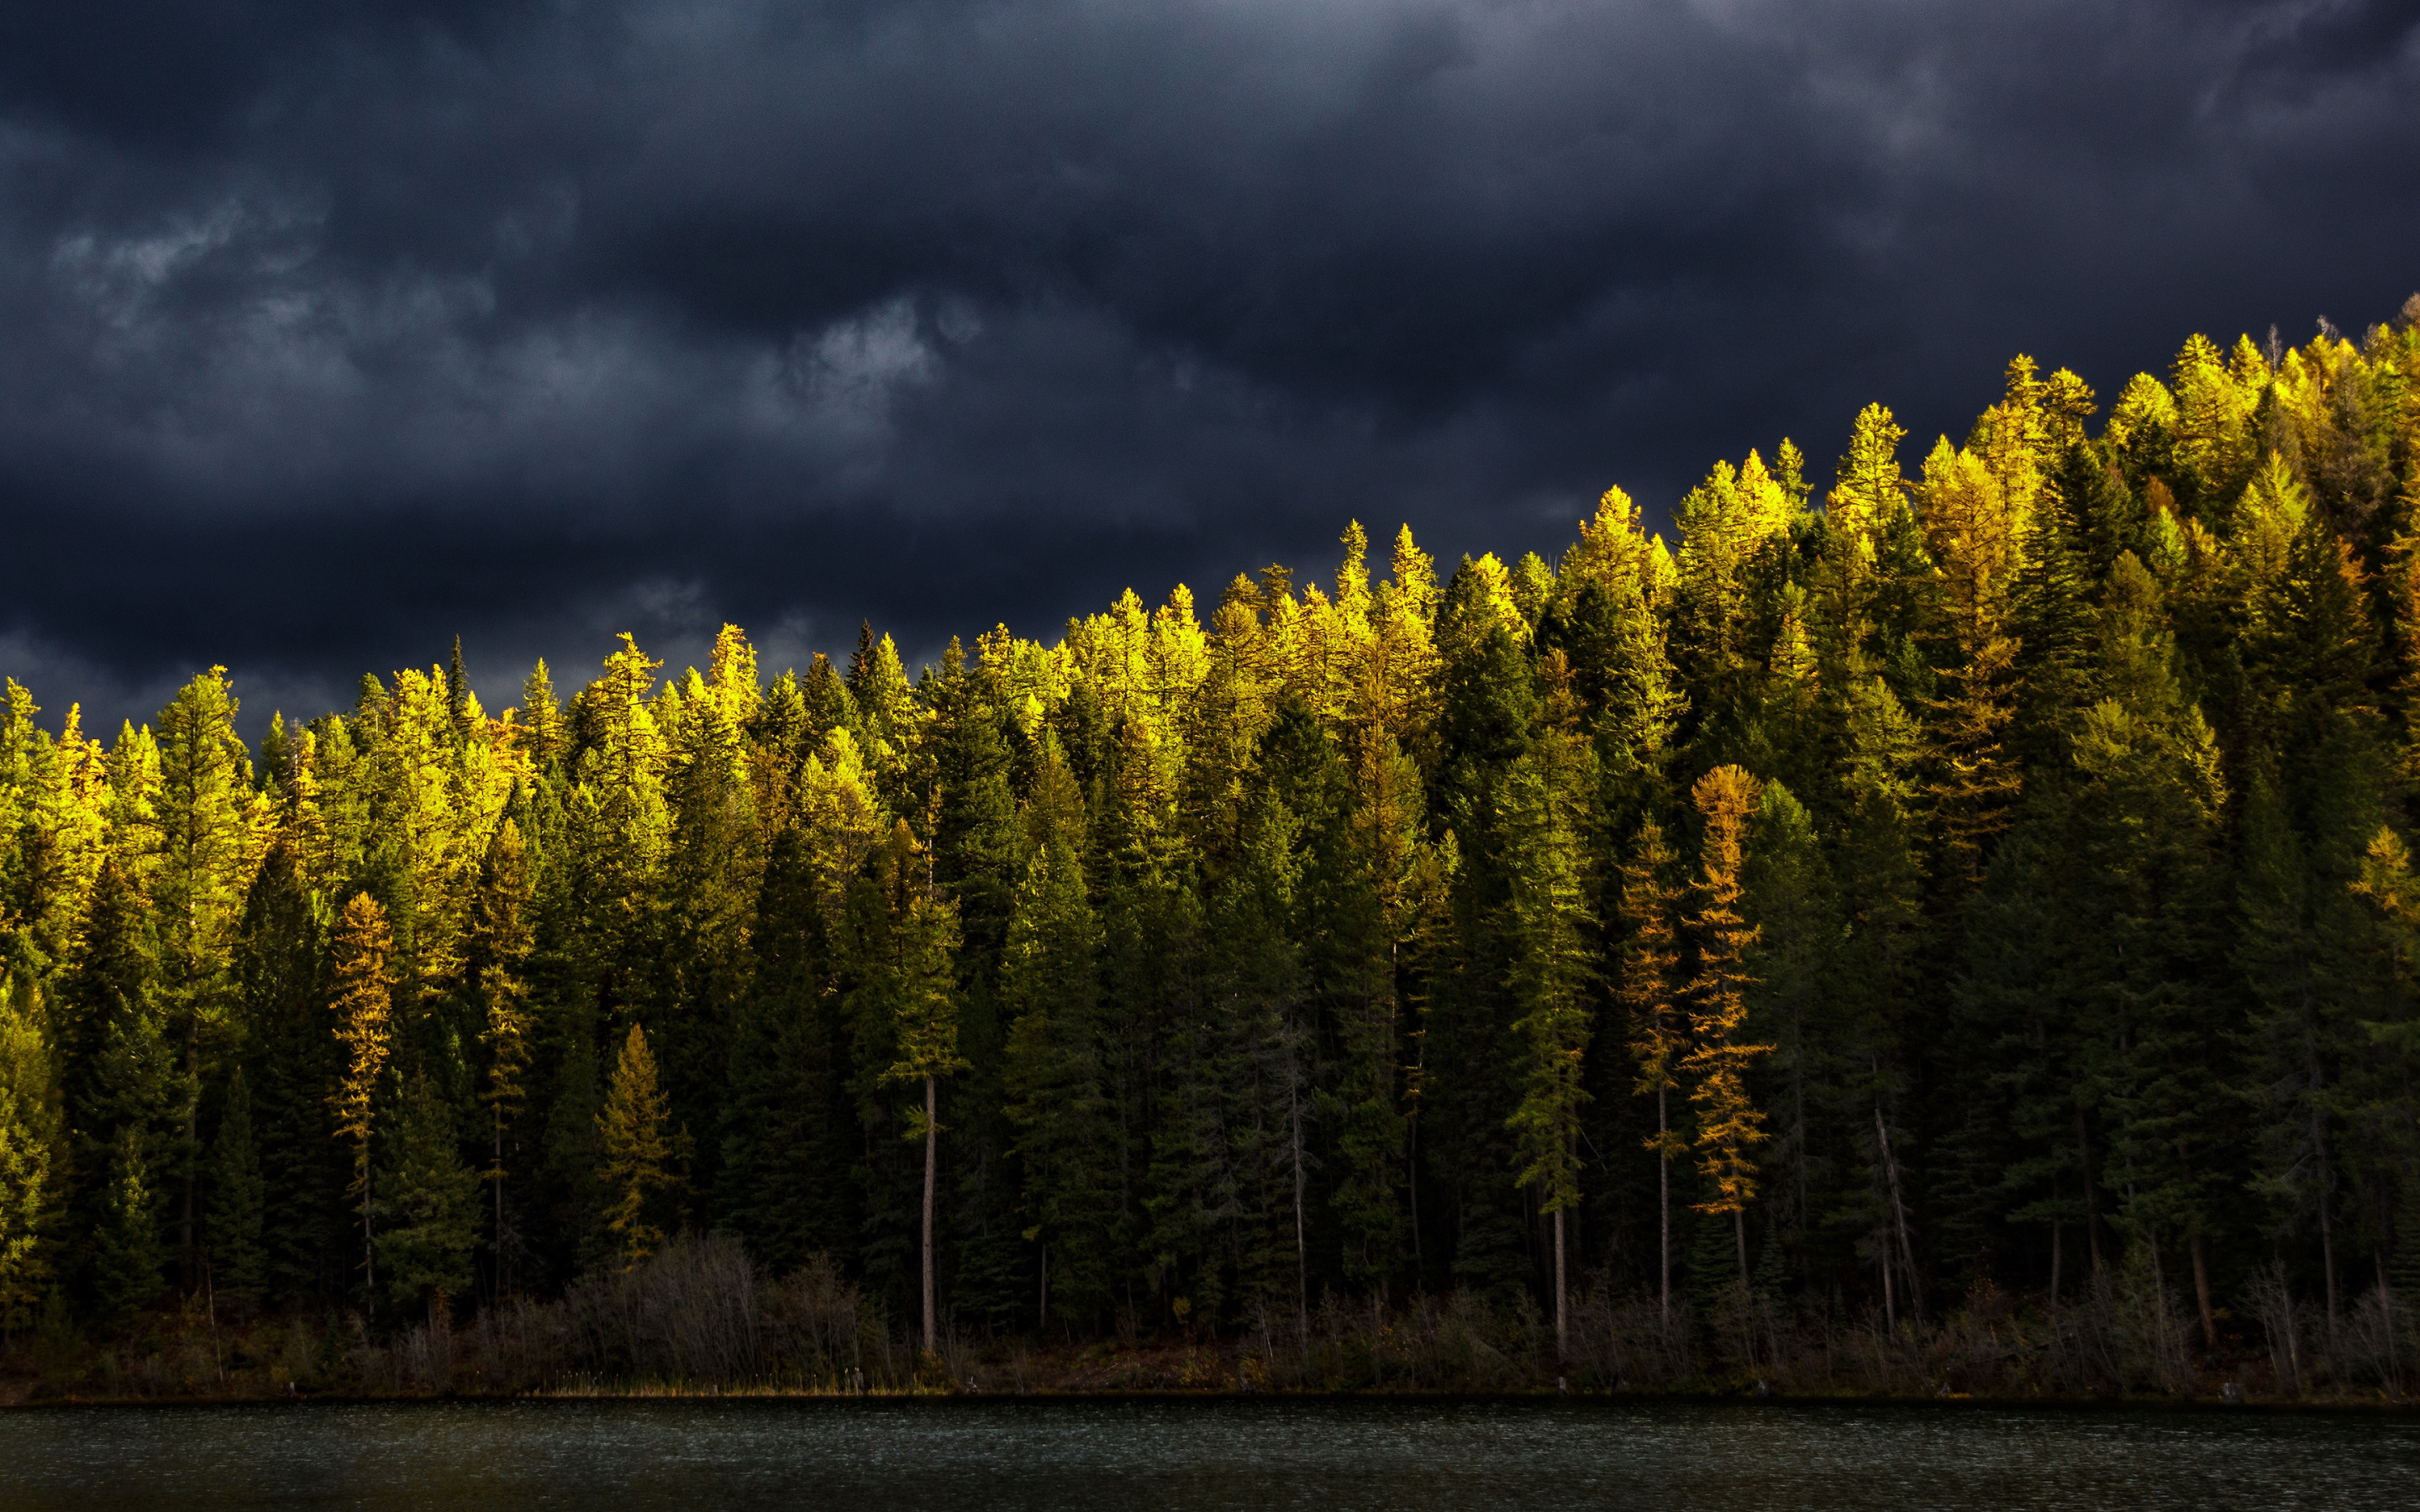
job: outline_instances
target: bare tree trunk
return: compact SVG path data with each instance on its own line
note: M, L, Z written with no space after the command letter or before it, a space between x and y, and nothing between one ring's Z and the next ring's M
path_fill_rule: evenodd
M1896 1337L1896 1304L1894 1281L1895 1263L1892 1257L1887 1234L1884 1234L1879 1245L1886 1326L1888 1332Z
M1565 1242L1565 1211L1559 1206L1553 1215L1555 1319L1558 1365L1563 1364L1568 1358L1568 1324Z
M1745 1236L1745 1222L1744 1208L1734 1208L1735 1230L1742 1284L1745 1289L1750 1285L1751 1279L1748 1258L1748 1251Z
M365 1310L375 1310L374 1248L372 1242L372 1175L365 1142L361 1155L363 1189L362 1215L364 1227Z
M1298 1301L1297 1314L1301 1329L1307 1333L1308 1302L1307 1257L1307 1231L1305 1212L1306 1160L1298 1068L1289 1063L1289 1132L1293 1167L1293 1204L1297 1244Z
M2384 1313L2384 1334L2388 1353L2388 1375L2390 1383L2399 1391L2402 1379L2397 1336L2400 1325L2397 1319L2397 1298L2389 1277L2384 1250L2373 1249L2373 1257L2379 1293Z
M184 1174L179 1227L179 1267L181 1288L188 1293L196 1286L195 1214L197 1188L198 1114L201 1082L199 1068L199 1007L194 1004L188 1018L185 1055L189 1091L186 1110L183 1147Z
M2054 1304L2057 1301L2061 1287L2063 1261L2063 1223L2055 1219L2052 1224L2052 1237L2049 1297Z
M2214 1313L2204 1236L2195 1232L2189 1239L2189 1252L2194 1273L2194 1278L2206 1354L2213 1357L2217 1355L2219 1347L2215 1327Z
M2102 1268L2097 1224L2097 1193L2093 1180L2088 1131L2083 1109L2079 1106L2074 1113L2084 1194L2084 1227L2086 1240L2090 1270L2097 1276Z
M937 1080L929 1074L924 1079L926 1134L923 1207L922 1290L923 1350L928 1356L938 1352L934 1241L937 1174Z
M1659 1253L1659 1294L1663 1321L1668 1329L1672 1315L1671 1284L1671 1227L1668 1154L1664 1148L1664 1140L1668 1134L1667 1105L1667 1089L1659 1086L1657 1092L1658 1123L1660 1248Z
M2331 1357L2339 1355L2339 1303L2334 1248L2332 1198L2333 1172L2321 1100L2325 1076L2319 1057L2312 1006L2306 994L2302 1009L2308 1079L2309 1137L2317 1170L2318 1213L2322 1249L2324 1290Z
M2338 1335L2338 1315L2339 1307L2332 1218L2327 1193L2322 1189L2319 1208L2328 1330L2331 1356L2341 1353Z
M494 1259L494 1286L498 1298L504 1294L506 1284L504 1262L504 1168L502 1162L502 1112L499 1104L493 1110L494 1157L494 1225L492 1234Z
M1040 1280L1037 1333L1047 1328L1047 1257L1048 1247L1047 1240L1041 1244L1040 1264Z
M1913 1253L1911 1234L1902 1197L1899 1172L1891 1148L1881 1106L1876 1103L1875 1113L1880 1149L1885 1167L1900 1260L1904 1264L1910 1291L1911 1308L1918 1324L1923 1323L1923 1306Z
M2154 1295L2158 1331L2164 1376L2165 1350L2168 1338L2166 1332L2171 1316L2167 1313L2163 1257L2155 1236L2149 1241L2154 1283ZM2134 1197L2131 1182L2129 1188L2129 1201ZM2173 1387L2179 1382L2164 1382Z

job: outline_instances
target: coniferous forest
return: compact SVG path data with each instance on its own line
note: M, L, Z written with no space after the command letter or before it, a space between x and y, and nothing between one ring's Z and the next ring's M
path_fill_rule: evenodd
M842 1325L799 1381L902 1380L1006 1349L1235 1349L1215 1384L1267 1381L1280 1356L1354 1380L1521 1354L1593 1386L1763 1379L1966 1389L2395 1388L2420 1367L2420 883L2410 850L2420 774L2420 297L2393 323L2298 347L2199 338L2110 397L2021 356L1965 437L1913 443L1880 404L1854 416L1827 490L1792 441L1713 466L1657 536L1616 489L1558 556L1434 563L1406 530L1375 547L1355 524L1324 578L1270 565L1204 596L1123 597L1047 641L990 629L913 673L872 627L849 657L768 677L738 626L676 676L627 636L590 678L537 664L512 706L490 712L451 663L363 678L351 707L239 734L239 682L216 668L106 740L8 682L0 787L0 1305L16 1357L54 1372L122 1369L205 1329L223 1381L221 1332L289 1330L287 1382L380 1350L673 1307L632 1278L680 1274ZM655 1356L601 1343L578 1357L628 1372Z

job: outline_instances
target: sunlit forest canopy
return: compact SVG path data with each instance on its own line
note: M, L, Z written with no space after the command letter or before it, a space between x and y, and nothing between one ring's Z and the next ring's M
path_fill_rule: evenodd
M1332 567L1269 566L1149 606L1133 594L1040 640L985 629L915 673L873 626L847 658L768 675L738 626L675 676L627 635L585 681L538 663L513 706L489 713L453 662L364 678L352 707L237 734L239 677L198 675L149 723L101 738L9 681L0 752L0 1307L12 1330L49 1315L104 1335L175 1301L411 1319L629 1267L686 1232L721 1231L775 1275L824 1257L896 1319L1001 1332L1263 1327L1333 1297L1527 1299L1556 1330L1584 1279L1685 1321L1741 1305L1875 1311L1898 1328L1997 1292L2055 1301L2131 1274L2169 1299L2214 1353L2261 1287L2338 1329L2420 1293L2420 1052L2411 798L2420 768L2420 301L2358 337L2189 343L2111 396L2021 356L1966 436L1911 440L1881 404L1853 417L1826 493L1792 440L1715 463L1656 535L1615 488L1558 556L1434 563L1405 530L1376 545L1351 524Z

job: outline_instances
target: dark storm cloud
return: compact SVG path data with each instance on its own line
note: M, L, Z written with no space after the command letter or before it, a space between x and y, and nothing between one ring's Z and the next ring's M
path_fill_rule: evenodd
M1034 634L1132 584L1150 596L1282 556L1322 573L1343 519L1411 520L1435 548L1554 547L1608 483L1661 510L1713 459L1792 434L1821 462L1866 399L1892 402L1920 436L1964 424L2016 349L2075 367L2108 393L2187 333L2381 317L2420 280L2420 15L2412 5L1424 4L1163 3L127 4L20 9L0 37L0 517L9 548L0 665L59 707L137 713L211 659L236 667L251 710L343 702L358 671L433 658L458 629L492 702L539 651L571 673L627 628L678 659L735 617L783 660L845 645L865 613L918 651L1001 618Z

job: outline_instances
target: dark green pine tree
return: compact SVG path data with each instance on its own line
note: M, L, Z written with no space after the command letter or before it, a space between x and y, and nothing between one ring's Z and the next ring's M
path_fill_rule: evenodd
M926 691L935 719L924 736L931 752L936 802L932 864L934 882L956 905L961 933L958 972L964 996L959 1017L960 1045L972 1069L952 1082L949 1191L954 1260L953 1304L962 1315L1001 1324L1023 1316L1033 1284L1029 1248L1021 1235L1014 1133L1007 1120L1001 1070L1010 1017L1001 1001L1001 970L1023 858L1011 741L1017 732L1001 706L1001 667L970 667L954 639Z
M2221 1219L2221 1196L2243 1179L2225 1116L2234 1020L2224 980L2225 870L2219 841L2226 795L2211 733L2173 673L2177 656L2149 579L2122 560L2110 583L2102 613L2102 700L2085 712L2074 733L2063 826L2055 835L2054 887L2071 912L2065 924L2084 964L2074 1023L2084 1041L2079 1054L2105 1130L2100 1172L2130 1242L2147 1247L2154 1262L2181 1246L2190 1257L2206 1341L2214 1343L2214 1313L2207 1242Z
M284 837L273 842L250 888L236 951L250 1113L259 1147L265 1300L283 1304L340 1293L346 1275L343 1149L329 1122L329 1097L342 1066L325 981L325 920L292 844Z
M1542 732L1505 786L1501 816L1507 827L1509 887L1508 931L1513 942L1511 984L1521 1016L1514 1021L1522 1096L1507 1121L1522 1167L1517 1178L1546 1217L1551 1239L1546 1267L1559 1362L1567 1356L1571 1213L1580 1205L1581 1118L1587 1101L1587 1055L1595 1028L1597 924L1590 899L1593 888L1583 843L1595 772L1592 748L1574 732L1551 728Z
M1458 1283L1507 1295L1527 1288L1532 1274L1522 1196L1506 1176L1517 1169L1508 1120L1520 1101L1509 1048L1518 1008L1511 992L1513 943L1508 922L1511 896L1507 835L1501 820L1505 785L1528 746L1539 705L1532 671L1510 628L1486 619L1479 574L1466 563L1449 585L1439 621L1445 684L1440 723L1444 760L1436 783L1443 818L1455 836L1460 862L1450 894L1451 941L1434 980L1426 1024L1428 1072L1422 1093L1423 1148L1436 1181L1452 1203L1451 1272Z
M453 737L458 748L468 747L475 731L474 695L463 663L461 639L458 633L454 638L447 665L446 688L449 717Z
M1301 866L1295 846L1300 822L1278 793L1264 789L1248 808L1243 865L1216 890L1210 908L1211 1038L1218 1052L1211 1062L1233 1076L1221 1097L1236 1210L1231 1232L1235 1300L1307 1316L1310 1300L1309 1265L1315 1125L1324 1075L1312 1013L1311 986L1295 923Z
M1098 969L1099 928L1087 898L1079 854L1063 835L1048 833L1029 863L1017 897L1001 969L1001 1009L1010 1017L1003 1078L1024 1180L1025 1237L1036 1246L1035 1320L1096 1323L1114 1301L1124 1251L1132 1242L1117 1161L1121 1141L1107 1070Z
M1955 996L1955 1037L1975 1064L1993 1068L1964 1092L2005 1123L2004 1161L1996 1173L1995 1195L2020 1263L2035 1270L2050 1297L2066 1296L2076 1274L2102 1266L2097 1148L2090 1127L2099 1103L2085 1057L2083 988L2092 970L2087 942L2076 936L2062 890L2060 840L2067 827L2069 784L2045 781L2029 794L2018 822L1994 856L1983 887L1967 910L1962 936L1964 954Z
M64 987L73 1034L64 1071L70 1151L76 1179L69 1199L67 1232L83 1237L70 1266L85 1278L81 1289L105 1325L120 1323L162 1290L160 1220L163 1159L181 1132L180 1085L164 1019L154 1002L155 938L141 896L113 862L105 862L97 881L83 948Z
M1838 1176L1838 1154L1826 1125L1824 1099L1839 1073L1830 1005L1834 1001L1843 924L1838 892L1812 818L1786 786L1776 780L1763 788L1743 871L1745 919L1759 934L1747 956L1749 1019L1747 1040L1775 1046L1764 1070L1771 1090L1757 1098L1768 1109L1772 1140L1762 1158L1774 1176L1765 1207L1780 1244L1804 1274L1808 1236Z
M799 687L803 723L799 735L802 755L822 751L834 730L846 729L857 734L856 712L846 686L827 656L817 653Z
M1399 1274L1409 1244L1404 1189L1407 1141L1403 1068L1406 1058L1398 974L1398 947L1381 889L1403 890L1403 874L1421 828L1417 771L1380 731L1363 730L1354 736L1374 745L1356 760L1364 779L1357 794L1339 741L1295 698L1283 701L1260 744L1259 763L1276 795L1297 819L1294 926L1316 1014L1324 1066L1315 1103L1328 1201L1310 1225L1315 1236L1333 1227L1342 1279L1356 1292L1384 1291Z
M902 944L898 923L909 905L909 889L924 886L925 857L903 819L867 861L864 873L849 887L835 941L835 964L849 1038L847 1095L855 1117L851 1174L859 1189L860 1229L856 1239L857 1264L868 1291L902 1316L915 1316L919 1305L922 1148L907 1139L911 1113L922 1110L922 1088L886 1080L883 1072L900 1059L900 1013L906 992L898 959Z
M121 1125L99 1163L90 1268L93 1319L107 1333L124 1329L140 1310L159 1300L166 1289L165 1268L171 1254L163 1232L163 1212L158 1187L161 1162L152 1153L154 1139L141 1124Z
M857 1247L859 1194L852 1179L854 1121L843 1090L849 1080L848 1040L839 1011L825 921L818 904L813 858L800 834L787 829L775 838L764 872L753 932L754 975L735 1024L729 1080L723 1101L722 1154L716 1211L769 1271L784 1275L814 1255L847 1256Z
M187 684L159 716L160 783L157 816L161 846L146 892L158 939L156 994L179 1058L180 1126L158 1154L172 1161L178 1257L189 1282L198 1236L199 1110L208 1057L215 1054L232 1005L231 951L248 879L242 873L253 838L256 800L249 754L234 725L239 707L222 668L213 668Z
M225 1299L240 1317L249 1315L260 1303L266 1288L268 1263L264 1228L265 1191L259 1149L253 1124L248 1083L240 1065L229 1079L209 1161L207 1219L210 1286L215 1296Z
M2086 491L2088 508L2102 487L2123 487L2090 471L2088 454L2077 452L2053 479L2024 536L2023 557L2011 590L2009 633L2018 641L2018 697L2007 744L2011 756L2028 772L2055 773L2066 763L2065 736L2081 711L2096 695L2095 659L2097 584L2117 568L2115 556L2105 567L2098 563L2087 529L2076 526L2074 496Z
M455 1107L427 1077L415 1078L404 1096L392 1165L380 1180L381 1203L389 1214L375 1242L380 1274L389 1295L398 1305L425 1304L432 1321L443 1312L449 1299L468 1293L473 1280L472 1258L479 1238L480 1208L477 1173L462 1155Z
M651 921L663 933L653 962L644 1020L669 1103L674 1134L695 1151L690 1173L703 1193L717 1188L719 1103L730 1063L734 1021L746 995L752 964L748 928L759 888L751 795L742 761L741 732L729 722L712 691L692 687L672 733L673 769L666 785L672 834Z

